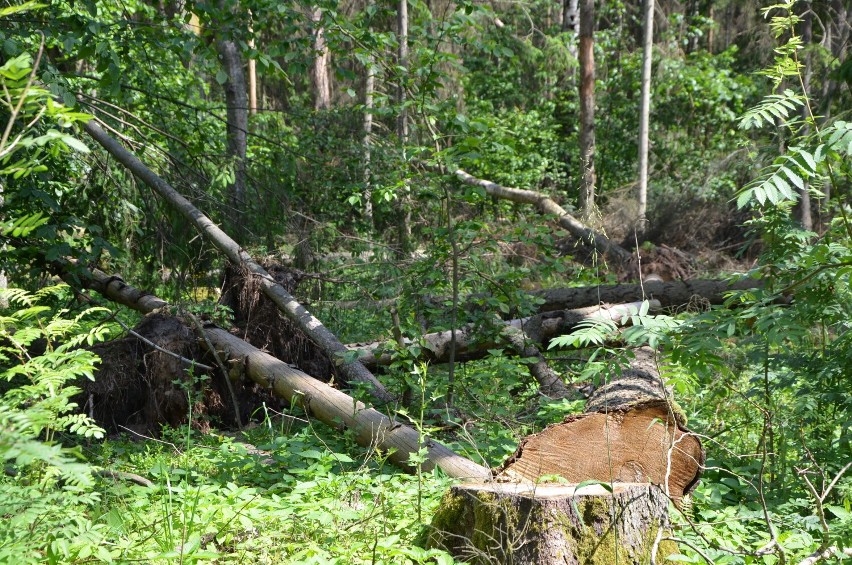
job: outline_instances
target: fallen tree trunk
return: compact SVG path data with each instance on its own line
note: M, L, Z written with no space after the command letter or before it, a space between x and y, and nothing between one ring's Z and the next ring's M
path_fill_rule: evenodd
M624 266L631 257L631 253L599 232L594 230L571 215L551 198L543 194L533 191L502 186L487 180L477 178L458 168L453 174L466 184L483 187L488 195L514 202L534 205L542 213L556 216L559 224L579 240L589 245L615 263L619 268Z
M534 482L544 475L559 475L573 484L591 480L606 482L648 482L662 486L667 494L677 503L696 486L704 460L704 451L699 439L686 428L686 419L682 411L673 400L659 377L653 351L647 347L636 351L636 359L620 378L597 390L590 399L584 414L567 416L562 423L549 426L539 433L527 437L520 444L516 452L503 464L498 473L498 480Z
M393 402L394 398L364 365L356 360L344 364L341 354L347 351L339 339L270 276L265 269L261 266L230 237L181 194L142 163L139 159L106 133L93 119L83 126L86 132L117 160L158 194L164 198L218 248L232 264L243 267L259 278L262 292L275 303L279 310L333 359L340 364L340 370L346 378L366 383L373 397L383 403Z
M641 301L627 304L593 306L585 308L545 313L530 317L498 323L506 324L502 335L512 343L513 335L520 331L530 342L543 343L550 338L570 332L580 321L596 318L603 318L617 321L634 312L641 306ZM489 349L500 346L495 340L477 341L472 324L456 330L456 359L469 360L484 357ZM404 339L405 346L418 343L424 344L423 357L433 363L443 363L448 362L452 339L451 330L423 335L419 340ZM358 352L361 362L368 366L389 365L393 357L389 351L397 344L392 340L367 343L351 344L346 346L348 350ZM659 309L659 302L651 300L651 309Z
M379 449L389 453L389 460L401 467L409 469L409 456L416 453L424 444L428 451L423 469L428 470L438 467L453 478L487 480L491 475L490 470L457 454L435 441L427 440L421 444L422 437L415 429L395 421L338 390L263 352L218 327L208 327L204 332L219 354L232 364L243 368L243 373L254 381L292 404L301 404L307 413L337 430L353 429L360 445ZM87 285L113 301L143 313L148 313L167 307L169 303L126 284L119 278L109 276L95 269Z
M658 301L663 308L676 308L692 305L711 304L715 305L723 303L725 294L732 291L763 287L763 282L755 279L743 279L735 281L715 280L697 280L664 282L658 281L650 281L643 284L620 284L585 287L548 289L530 292L545 301L538 308L542 312L590 306L601 303L614 303L640 301L646 298L652 298Z
M622 483L613 485L611 492L599 485L575 486L552 484L476 483L455 486L445 495L426 535L426 546L444 549L460 560L475 564L509 563L516 565L604 564L646 565L653 562L661 563L678 548L671 542L660 543L661 534L669 528L668 499L659 489L651 485Z

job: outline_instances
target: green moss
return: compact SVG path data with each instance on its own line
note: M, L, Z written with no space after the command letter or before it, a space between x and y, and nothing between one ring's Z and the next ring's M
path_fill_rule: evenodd
M461 523L465 509L462 497L456 495L449 491L443 496L438 511L434 514L431 525L424 528L417 538L417 545L430 548L441 548L451 552L453 546L452 539L447 539L446 532L452 532L456 524Z

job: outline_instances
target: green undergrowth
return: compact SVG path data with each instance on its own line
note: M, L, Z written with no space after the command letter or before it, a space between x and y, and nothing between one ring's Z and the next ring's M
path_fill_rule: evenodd
M161 441L135 441L127 437L113 438L84 448L90 462L105 469L135 474L152 482L151 487L139 486L129 480L101 477L94 492L42 489L28 483L28 475L0 478L0 513L4 518L0 527L0 561L70 563L91 561L297 563L452 563L451 557L437 550L426 550L412 544L422 525L418 520L418 504L424 520L428 520L450 480L440 474L424 473L422 482L353 447L349 441L303 426L284 435L271 434L269 428L249 430L244 441L213 433L204 436L193 432L187 449L187 429L165 430Z

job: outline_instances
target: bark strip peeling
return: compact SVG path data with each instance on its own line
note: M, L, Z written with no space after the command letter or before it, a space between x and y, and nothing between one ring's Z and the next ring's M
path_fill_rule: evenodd
M231 263L238 266L242 265L260 279L262 292L275 303L279 310L340 365L340 370L347 379L367 383L372 397L382 403L390 403L395 399L365 366L358 361L343 363L341 356L348 351L337 337L281 286L277 284L267 271L260 265L231 238L188 200L164 180L146 166L120 143L105 132L93 119L83 126L85 131L119 162L168 202L187 219L224 254Z
M218 352L246 367L245 373L254 381L290 403L300 404L308 414L337 430L348 428L355 431L357 442L364 447L373 447L389 453L389 459L399 467L410 471L409 456L424 445L429 449L423 469L428 471L438 467L452 478L486 480L491 478L490 470L454 452L440 443L422 438L415 429L395 421L365 404L256 348L221 328L204 328L208 338ZM88 286L113 301L143 313L147 313L169 306L165 301L128 285L116 277L111 277L95 269Z

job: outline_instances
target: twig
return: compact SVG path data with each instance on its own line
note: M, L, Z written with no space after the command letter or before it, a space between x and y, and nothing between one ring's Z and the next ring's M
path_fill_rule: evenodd
M188 311L182 313L189 317L195 326L200 336L204 340L207 347L213 356L221 372L230 395L232 402L238 429L242 430L241 418L236 394L230 380L229 373L215 348L210 341L201 323L195 315Z
M134 483L140 486L149 487L149 488L154 486L153 482L137 474L125 472L104 469L95 472L96 475L105 478L111 478L117 480L126 480Z
M815 563L831 554L833 549L830 545L830 529L825 515L824 502L831 491L840 479L852 465L852 461L850 461L837 473L833 479L820 495L817 491L811 480L807 477L807 469L797 469L798 475L801 476L815 503L815 509L820 525L822 533L822 541L820 545L810 556L800 563L806 565Z
M701 556L705 561L711 565L714 565L715 562L709 557L699 548L694 544L684 539L671 537L664 537L660 539L663 541L670 541L688 546Z
M183 453L176 446L176 445L170 442L162 440L142 434L122 425L116 426L136 436L152 441L160 443L171 446L175 453L179 455Z

